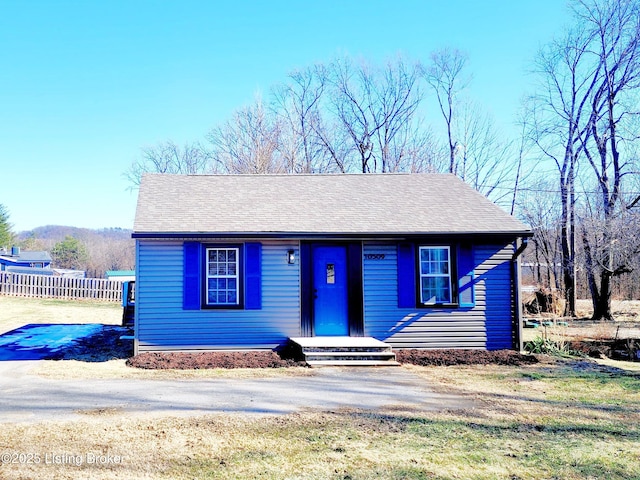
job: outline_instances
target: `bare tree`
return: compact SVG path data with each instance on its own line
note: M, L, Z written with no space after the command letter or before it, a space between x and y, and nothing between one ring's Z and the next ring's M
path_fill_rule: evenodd
M417 119L398 130L394 139L387 147L387 158L386 168L388 172L429 173L441 172L446 161L439 146L437 139L431 128L427 127L422 119Z
M295 71L289 74L289 81L274 88L272 93L273 99L273 108L276 115L280 120L281 129L280 134L280 151L289 171L297 173L320 173L340 170L341 159L337 158L338 152L336 148L327 148L336 144L335 139L329 139L329 131L324 128L323 111L323 102L327 96L325 66L317 65L311 68Z
M125 174L131 185L131 189L139 186L142 175L148 172L178 174L196 174L209 173L212 169L211 158L209 153L199 142L187 143L182 147L169 140L150 147L143 148L141 158L135 160Z
M417 143L414 139L421 134L416 130L415 113L422 99L422 93L419 88L419 69L417 65L407 66L400 58L395 61L387 63L382 71L378 73L377 81L372 82L376 108L371 112L374 124L380 126L375 130L374 141L377 147L373 149L374 171L389 172L399 172L405 156L413 154Z
M527 105L525 100L520 111L517 124L520 128L520 134L517 143L516 164L510 210L511 215L515 214L517 204L522 183L532 176L534 168L530 168L526 174L523 170L532 150L533 145L528 134L528 122L526 117L527 111Z
M589 285L593 300L594 318L611 319L611 283L613 278L629 271L630 262L626 256L619 253L621 226L619 219L624 218L626 211L622 204L622 181L632 170L630 161L625 159L625 141L631 137L624 134L628 118L640 114L635 96L640 86L640 4L634 1L620 0L580 0L574 8L578 17L592 33L592 40L588 50L592 64L597 65L596 87L590 96L588 130L581 139L584 152L596 180L600 199L598 211L601 225L600 252L595 252L587 234L582 235L587 259Z
M424 77L435 93L439 107L445 122L447 134L449 161L448 172L456 175L458 166L456 160L458 144L454 130L455 117L457 113L457 98L468 85L469 79L464 72L468 59L465 53L456 49L447 48L432 52L430 65L423 69Z
M276 119L270 117L261 99L257 99L254 104L236 111L231 119L210 131L207 137L213 146L212 157L222 171L227 173L244 174L290 173L279 151L279 145L280 126Z
M387 64L382 70L363 64L356 66L348 59L333 61L327 72L329 81L332 87L332 107L340 126L351 140L357 167L362 173L390 171L392 161L390 152L394 148L397 155L407 137L401 133L410 131L415 113L421 98L418 86L418 66L406 66L401 59Z
M621 213L621 191L623 178L632 172L629 161L623 161L623 157L633 136L624 134L629 118L639 113L634 96L639 84L639 65L640 21L638 1L632 0L579 0L574 3L576 26L561 39L550 44L540 55L538 65L544 84L536 98L535 108L531 113L533 137L542 154L554 161L559 175L562 210L562 245L564 280L567 303L567 314L575 315L576 205L580 199L583 203L581 237L594 309L594 319L611 318L611 279L627 270L628 266L615 261L626 256L614 253L619 246L629 242L617 235L623 231L615 222ZM598 192L599 204L585 195L578 199L575 186L579 178L586 191L595 188ZM586 168L578 168L582 162Z
M495 125L492 117L484 112L476 105L467 100L459 109L460 112L456 119L457 147L456 173L460 178L480 192L497 203L507 204L511 199L512 190L504 186L515 184L517 171L514 167L516 157L511 144Z
M519 202L519 212L523 219L532 227L534 234L532 241L532 247L525 252L526 263L529 263L537 285L551 289L560 289L561 268L558 268L561 263L561 208L558 208L556 197L552 194L555 190L555 185L547 178L541 177L528 183Z
M587 132L585 108L594 89L598 67L585 66L586 51L592 39L591 33L582 28L577 28L568 32L564 38L554 41L539 53L537 61L537 70L542 81L538 94L531 99L528 115L531 139L545 158L551 159L557 170L562 210L561 225L561 234L563 277L566 304L565 315L575 316L576 295L575 252L575 185L577 164L582 148L581 140Z

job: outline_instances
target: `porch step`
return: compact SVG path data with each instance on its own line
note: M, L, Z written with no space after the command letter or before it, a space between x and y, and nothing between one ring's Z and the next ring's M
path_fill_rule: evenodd
M308 365L313 367L330 366L399 366L395 355L389 345L371 337L299 337L289 339L298 348Z
M395 361L376 361L354 360L346 360L342 361L336 360L332 360L330 361L307 361L307 364L311 367L336 366L349 366L354 367L358 366L379 367L396 367L401 365Z

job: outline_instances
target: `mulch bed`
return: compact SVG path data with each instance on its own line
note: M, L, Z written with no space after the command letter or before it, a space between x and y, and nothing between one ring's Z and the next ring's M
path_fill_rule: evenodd
M276 353L272 351L251 351L247 352L211 352L189 353L143 353L127 360L127 366L145 369L200 369L223 368L229 369L238 368L277 368L299 366L305 366L306 362L300 362L290 359L283 359Z
M521 365L538 363L538 359L532 355L527 355L511 350L498 350L494 351L476 350L422 350L413 349L409 350L396 350L397 362L425 366L478 365L490 364L509 365Z
M282 358L274 351L250 351L248 352L210 352L188 353L171 352L161 353L142 353L127 360L127 366L145 369L200 369L223 368L227 369L240 368L278 368L298 366L306 366L305 362L287 358ZM452 365L478 365L486 364L519 365L537 363L536 357L532 355L524 355L514 351L505 350L493 351L471 350L397 350L396 354L398 362L424 366L429 365L445 366Z

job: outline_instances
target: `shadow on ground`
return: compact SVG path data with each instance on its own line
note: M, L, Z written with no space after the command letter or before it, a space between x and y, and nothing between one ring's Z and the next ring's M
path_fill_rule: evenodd
M130 335L130 330L120 326L97 324L28 324L0 336L0 361L15 360L76 360L88 362L102 362L114 359L130 358L133 353L133 341L129 339L121 339L122 336Z

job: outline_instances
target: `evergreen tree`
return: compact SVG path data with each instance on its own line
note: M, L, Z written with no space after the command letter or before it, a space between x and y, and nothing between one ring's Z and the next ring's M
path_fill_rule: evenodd
M55 244L51 252L54 263L57 268L78 269L84 269L85 266L88 260L88 254L85 245L75 238L71 236L66 236L64 240Z
M5 247L7 248L11 247L14 239L14 236L12 232L12 226L9 222L9 213L4 205L0 204L0 248Z

